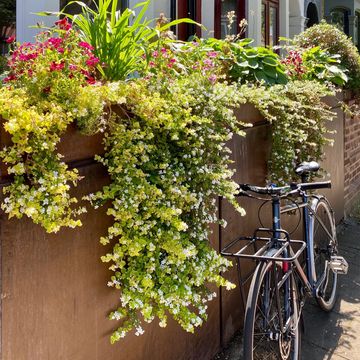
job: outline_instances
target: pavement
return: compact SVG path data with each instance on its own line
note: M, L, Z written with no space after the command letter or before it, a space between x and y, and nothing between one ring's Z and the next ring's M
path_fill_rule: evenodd
M326 313L320 310L315 301L308 299L304 308L304 330L302 342L302 354L301 359L306 360L360 360L360 220L355 218L347 220L340 226L338 236L340 255L344 256L349 264L349 270L348 274L339 276L338 285L338 296L336 305L331 313ZM217 355L213 360L242 360L242 355L241 334L237 334L227 348Z

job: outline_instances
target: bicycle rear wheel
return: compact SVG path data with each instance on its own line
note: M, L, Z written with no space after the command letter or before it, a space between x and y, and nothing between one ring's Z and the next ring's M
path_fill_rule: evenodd
M292 274L280 287L279 282L283 276L282 266L277 265L274 263L260 263L256 270L251 284L245 313L244 336L244 360L296 360L300 359L301 340L301 331L299 321L299 306L298 295L296 285ZM284 289L287 285L288 290Z
M332 310L336 302L337 284L337 274L332 270L330 265L331 257L332 256L337 254L337 243L335 221L332 211L327 201L323 198L317 202L314 212L313 221L313 266L315 273L315 279L318 283L319 281L316 299L318 304L321 309L328 312Z

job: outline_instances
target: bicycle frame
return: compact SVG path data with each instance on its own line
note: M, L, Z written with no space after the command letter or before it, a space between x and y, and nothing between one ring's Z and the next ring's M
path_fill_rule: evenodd
M306 275L298 259L294 259L294 264L301 279L306 291L316 297L319 286L323 283L324 279L316 279L315 272L315 265L312 261L313 257L313 243L314 239L312 238L313 230L313 224L314 222L311 216L315 217L314 209L317 203L321 199L325 199L324 197L312 196L313 201L310 201L310 197L304 192L302 196L302 201L294 205L285 207L279 211L282 214L289 212L295 209L302 209L303 221L303 239L306 244ZM331 237L326 227L318 217L317 220L323 229ZM276 225L280 227L280 222ZM291 247L289 252L292 252Z

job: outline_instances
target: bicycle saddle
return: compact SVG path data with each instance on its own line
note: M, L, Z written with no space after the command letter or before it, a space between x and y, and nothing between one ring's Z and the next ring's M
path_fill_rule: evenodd
M309 162L303 162L298 166L296 167L295 172L297 175L301 175L312 172L315 172L319 170L320 166L317 162L313 161Z

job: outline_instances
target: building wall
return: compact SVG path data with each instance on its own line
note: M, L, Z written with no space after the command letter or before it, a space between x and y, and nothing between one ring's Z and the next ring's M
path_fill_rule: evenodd
M350 15L354 15L355 4L354 0L326 0L324 5L324 13L325 17L330 15L331 10L336 7L341 7L349 9L351 13L350 14Z
M43 11L52 11L54 12L59 11L59 0L17 0L16 29L17 40L21 42L34 42L34 37L38 31L38 29L29 28L39 23L42 23L47 26L51 26L57 18L51 17L42 17L35 14L35 13Z
M359 142L360 134L360 122L359 116L352 116L346 115L345 118L344 144L345 148L344 154L345 170L345 212L349 214L355 202L359 199L360 187L360 140Z

